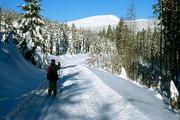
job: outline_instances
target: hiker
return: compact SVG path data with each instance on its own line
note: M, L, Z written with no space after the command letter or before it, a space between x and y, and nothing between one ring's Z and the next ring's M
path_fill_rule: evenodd
M56 62L53 58L51 61L51 65L48 67L47 72L47 78L49 82L48 95L50 96L53 90L54 96L56 96L57 92L57 85L58 75L58 71L60 68L60 63L59 66L55 64Z

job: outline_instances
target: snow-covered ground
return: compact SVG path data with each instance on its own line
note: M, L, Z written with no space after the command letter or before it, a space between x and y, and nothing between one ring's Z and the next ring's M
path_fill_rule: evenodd
M38 87L42 81L45 77L44 73L43 71L38 69L35 67L30 63L25 60L17 49L15 44L14 44L12 39L10 39L10 43L6 45L5 45L0 41L0 85L0 118L9 112L17 104L18 104L21 99L22 99L30 92L34 89L38 88Z
M56 57L50 56L50 58L54 58L62 63L63 68L61 71L61 77L58 83L58 93L56 97L47 97L47 86L48 84L46 80L42 81L41 86L25 96L17 105L6 117L6 119L21 120L33 120L31 119L40 120L55 120L64 119L82 120L86 119L103 120L180 120L180 115L171 111L165 103L161 100L156 97L156 93L138 86L129 81L123 79L119 77L106 72L100 71L96 69L87 67L86 64L88 55L79 55L75 56L65 55L66 56Z
M138 84L131 81L122 79L118 76L116 76L112 74L107 74L104 72L93 68L89 68L92 72L98 76L99 76L100 79L115 91L121 96L122 96L125 102L127 102L133 106L136 110L140 111L147 116L151 120L176 120L180 118L180 115L177 113L174 114L170 109L167 104L164 103L162 99L162 96L153 90L152 89L148 89Z

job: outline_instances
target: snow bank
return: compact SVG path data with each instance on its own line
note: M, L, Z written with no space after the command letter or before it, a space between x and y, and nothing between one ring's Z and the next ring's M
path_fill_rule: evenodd
M40 82L40 81L44 79L43 71L38 69L32 65L23 58L21 54L18 50L11 35L9 39L9 44L5 45L2 43L1 42L0 49L0 77L1 75L0 82L0 112L0 118L5 115L15 106L18 101L18 97L19 98L24 94L31 91L31 90L36 88L39 86Z
M124 79L129 79L129 78L124 67L121 67L121 72L120 77L122 77Z
M173 100L178 101L177 98L178 100L179 93L176 87L175 86L173 81L171 81L170 86L171 99L175 99Z
M163 97L159 94L154 95L158 98L158 99L163 100Z

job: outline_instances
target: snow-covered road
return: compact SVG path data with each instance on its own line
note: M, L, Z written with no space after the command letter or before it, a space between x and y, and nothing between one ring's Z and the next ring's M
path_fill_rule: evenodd
M106 72L98 70L93 68L89 68L93 73L97 75L100 79L115 91L121 96L123 97L125 101L133 105L135 108L143 113L151 119L154 120L178 120L180 119L180 115L177 113L172 112L169 108L168 105L163 102L163 100L158 98L158 93L149 89L147 89L141 86L134 84L130 81L129 80L125 80L117 76L111 74L107 74Z
M180 120L180 115L177 114L170 111L166 105L160 100L155 97L153 91L149 91L143 88L141 88L128 81L107 73L91 68L81 65L85 59L74 58L73 60L64 60L64 67L61 78L58 83L58 94L54 99L53 97L47 98L47 81L43 82L40 88L30 93L22 100L21 104L17 105L12 112L7 115L7 119L20 120L33 120L31 119L40 120L70 120L68 119L77 120L92 120L90 119L99 120Z

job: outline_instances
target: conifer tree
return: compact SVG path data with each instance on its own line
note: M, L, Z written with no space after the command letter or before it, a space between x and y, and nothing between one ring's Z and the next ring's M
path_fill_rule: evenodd
M112 40L113 42L113 38L112 34L113 36L111 25L108 25L107 34L106 32L107 38L108 38Z
M178 47L180 42L179 43L180 31L180 15L179 17L180 11L180 1L178 0L158 0L158 2L154 7L155 14L157 14L159 19L160 19L161 31L162 36L161 39L161 52L163 60L164 58L163 64L165 65L163 70L166 74L165 78L167 83L171 81L169 80L173 80L176 86L179 84L178 81L178 76L180 68L179 66L180 64L180 57L179 59L180 52L180 48Z
M25 15L24 13L23 18L21 24L22 24L21 28L20 28L22 32L21 37L22 35L22 40L19 45L22 52L23 52L27 59L31 59L33 64L36 64L35 55L37 50L38 50L39 48L40 52L43 46L43 40L41 26L43 26L44 22L42 21L42 17L40 15L40 1L38 0L24 0L26 4L20 7L25 11Z

